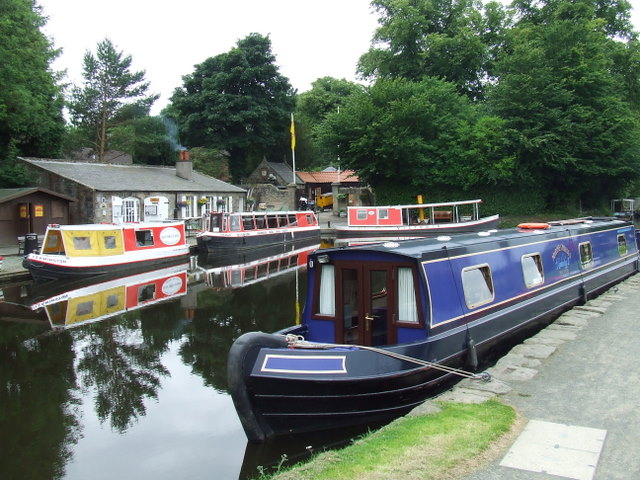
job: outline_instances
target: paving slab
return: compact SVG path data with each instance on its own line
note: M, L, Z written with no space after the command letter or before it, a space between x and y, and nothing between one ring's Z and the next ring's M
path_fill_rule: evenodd
M606 436L606 430L578 426L574 426L536 420L531 420L500 463L501 466L530 471L550 474L577 480L592 480L594 476Z

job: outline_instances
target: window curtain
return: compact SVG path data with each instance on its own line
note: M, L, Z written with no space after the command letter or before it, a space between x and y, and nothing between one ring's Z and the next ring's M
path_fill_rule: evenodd
M323 264L321 267L320 289L319 314L335 316L335 283L334 266Z
M398 270L398 290L397 294L398 304L398 320L403 322L418 323L418 316L412 268L400 267Z

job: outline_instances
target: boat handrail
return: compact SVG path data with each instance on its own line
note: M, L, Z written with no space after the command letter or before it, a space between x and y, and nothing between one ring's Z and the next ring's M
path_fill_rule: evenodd
M427 203L417 204L395 205L373 206L349 206L348 209L356 209L370 208L381 209L381 208L412 209L429 208L444 207L466 205L478 204L482 203L482 199L477 199L473 200L458 201L448 202Z

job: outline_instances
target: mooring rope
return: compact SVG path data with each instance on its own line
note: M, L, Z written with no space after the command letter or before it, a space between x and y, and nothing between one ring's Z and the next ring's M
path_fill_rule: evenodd
M491 380L491 375L487 372L475 373L433 362L428 361L391 351L374 347L360 345L340 344L325 343L307 342L303 336L288 334L285 339L289 348L325 349L342 348L354 349L355 348L369 351L412 363L425 367L433 368L448 373L475 380L480 380L487 382Z

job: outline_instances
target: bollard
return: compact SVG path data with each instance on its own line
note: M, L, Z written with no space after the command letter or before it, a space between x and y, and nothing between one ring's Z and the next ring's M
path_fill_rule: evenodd
M331 228L331 223L329 220L327 223L327 228Z

